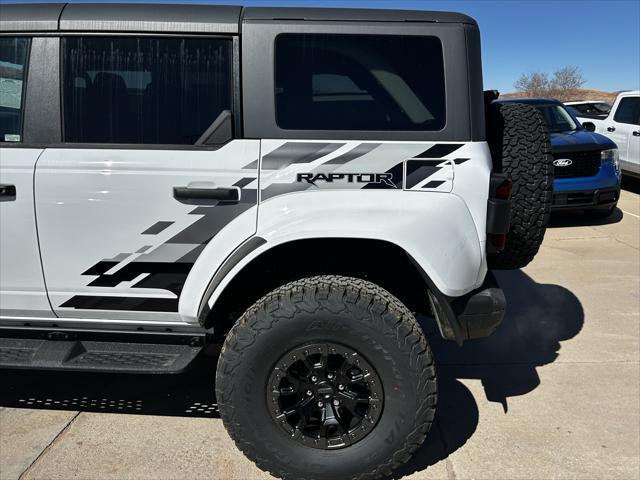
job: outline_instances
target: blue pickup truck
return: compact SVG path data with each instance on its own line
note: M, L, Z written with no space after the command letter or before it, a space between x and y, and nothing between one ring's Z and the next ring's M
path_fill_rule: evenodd
M551 99L527 98L496 100L501 103L515 102L529 104L536 107L544 116L550 135L554 163L553 210L582 210L592 217L603 218L608 216L615 210L620 193L621 173L618 161L618 152L617 145L606 137L594 132L596 126L589 122L582 124L561 102Z

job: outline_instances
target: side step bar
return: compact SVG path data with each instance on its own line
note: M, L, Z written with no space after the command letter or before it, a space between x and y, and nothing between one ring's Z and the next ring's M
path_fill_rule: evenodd
M59 331L40 332L15 330L2 328L0 332L0 367L7 368L132 373L161 374L179 373L185 370L204 348L204 336L184 335L176 335L171 338L175 343L166 343L167 339L166 335L157 335L157 340L164 343L151 343L155 338L149 336L126 333L119 336L120 341L114 341L114 336L111 332L104 341L94 333Z

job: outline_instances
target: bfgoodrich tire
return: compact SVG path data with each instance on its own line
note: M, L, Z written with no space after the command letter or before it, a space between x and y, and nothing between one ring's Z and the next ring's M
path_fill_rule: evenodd
M513 184L511 224L504 251L487 255L489 268L498 269L516 269L524 267L534 258L542 242L549 219L552 200L553 174L553 159L547 129L542 115L534 106L518 103L491 103L487 110L487 138L494 163L494 170L509 175Z
M435 414L436 384L432 355L421 328L406 307L385 290L364 280L335 276L319 276L307 278L285 285L262 298L246 311L229 333L222 350L217 369L216 392L220 413L225 426L238 447L263 470L285 479L378 479L407 461L424 440Z

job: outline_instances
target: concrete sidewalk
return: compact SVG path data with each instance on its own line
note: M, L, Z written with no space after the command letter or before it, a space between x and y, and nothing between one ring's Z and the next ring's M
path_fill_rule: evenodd
M640 196L623 190L618 210L610 220L592 221L580 214L555 215L538 258L523 271L503 272L498 277L508 299L508 317L493 337L468 343L462 348L438 339L432 324L425 324L438 365L439 387L438 416L428 439L414 459L395 476L414 479L639 479L640 464ZM228 437L216 413L213 396L214 358L204 358L196 368L180 376L140 376L68 373L4 372L0 374L0 479L253 479L271 478L242 456Z

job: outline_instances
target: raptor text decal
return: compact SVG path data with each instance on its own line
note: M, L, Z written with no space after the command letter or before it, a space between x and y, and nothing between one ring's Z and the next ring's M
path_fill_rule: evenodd
M348 183L379 184L387 185L390 188L397 188L396 184L393 181L393 173L389 172L383 173L299 173L297 175L297 181L301 182L305 181L310 184L317 187L316 182L323 182L332 183L335 181L343 181Z

